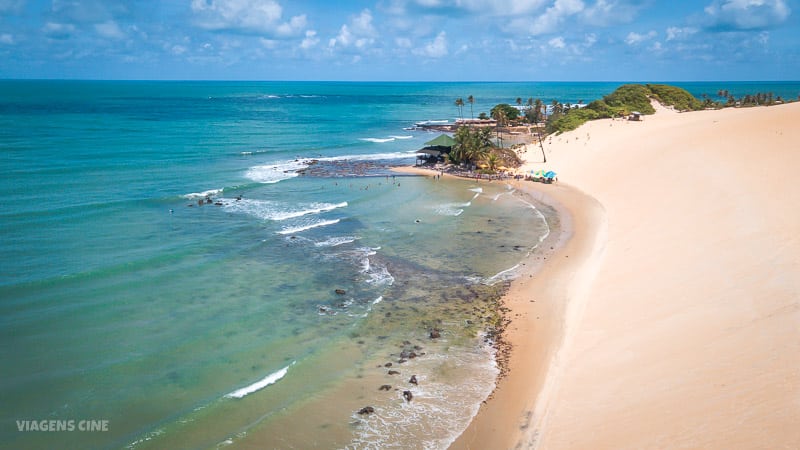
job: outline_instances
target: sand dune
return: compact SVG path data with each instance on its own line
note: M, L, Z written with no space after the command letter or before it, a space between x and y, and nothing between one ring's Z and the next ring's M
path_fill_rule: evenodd
M526 170L545 168L559 172L558 185L529 184L529 190L551 194L574 219L574 241L555 254L534 291L518 282L509 295L513 330L529 330L510 337L515 346L510 374L454 448L622 449L627 448L800 448L800 184L795 180L800 166L800 103L772 107L679 113L663 109L639 122L599 120L546 141L547 165L535 162L541 157L538 147L527 152ZM545 292L554 325L537 325L529 310L519 307ZM540 353L526 351L535 335L538 331Z

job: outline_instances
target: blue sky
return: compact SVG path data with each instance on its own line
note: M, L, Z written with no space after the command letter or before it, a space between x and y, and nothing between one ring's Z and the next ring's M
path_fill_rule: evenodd
M0 78L294 80L605 81L800 80L800 24L797 0L384 0L356 1L300 0L0 0Z

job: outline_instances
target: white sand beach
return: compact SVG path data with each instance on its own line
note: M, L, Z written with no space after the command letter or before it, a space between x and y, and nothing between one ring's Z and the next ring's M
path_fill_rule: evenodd
M453 448L625 449L658 448L800 448L800 194L795 177L800 165L800 103L769 107L678 113L662 108L641 122L598 120L544 142L548 163L543 165L538 145L528 149L523 170L548 169L559 173L559 182L552 185L521 181L516 184L547 202L555 201L564 218L567 242L556 248L543 267L516 280L506 298L511 323L507 335L513 347L508 375Z

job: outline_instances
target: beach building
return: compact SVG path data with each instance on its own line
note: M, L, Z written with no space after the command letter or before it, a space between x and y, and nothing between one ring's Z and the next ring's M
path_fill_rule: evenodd
M456 142L452 137L446 134L442 134L437 137L425 143L425 147L417 151L417 165L428 163L444 162L444 154L449 153Z

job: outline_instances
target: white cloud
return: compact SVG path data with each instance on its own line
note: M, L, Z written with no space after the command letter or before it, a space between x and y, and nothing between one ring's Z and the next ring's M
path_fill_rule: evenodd
M4 34L0 34L0 44L10 45L14 45L14 40L12 35L7 33L2 33Z
M532 35L538 35L551 33L560 29L560 27L568 17L573 16L583 11L585 6L582 0L556 0L552 6L547 8L545 12L534 20L532 25L529 30Z
M410 5L414 7L432 12L443 13L449 15L460 12L479 13L482 15L505 16L513 16L521 14L527 14L535 11L547 3L547 0L413 0L409 1L403 0L395 0L388 9L395 14L405 14Z
M106 38L115 39L119 39L125 37L125 33L121 30L117 23L113 21L105 21L107 22L99 23L94 25L95 31L101 36Z
M653 29L651 31L645 34L639 34L631 31L625 39L625 43L629 45L636 45L641 43L656 38L657 34Z
M70 37L74 33L76 29L74 25L70 24L66 24L51 22L47 22L42 29L43 33L50 38L55 39L66 39Z
M620 23L628 23L634 20L639 11L644 5L640 2L634 2L627 0L598 0L591 6L586 8L581 14L582 18L586 23L597 26L608 26Z
M0 0L0 13L16 13L21 12L25 4L25 0Z
M698 32L698 29L690 27L682 27L684 28L676 27L669 27L666 29L667 41L677 40L681 40L685 39L694 34Z
M741 30L762 29L775 27L787 19L791 11L784 0L715 0L711 5L707 6L704 10L710 22L710 27L724 30L728 29Z
M548 41L548 45L552 48L558 49L562 49L566 47L566 44L564 38L559 36L551 39Z
M307 30L305 33L305 38L301 41L300 47L304 49L310 49L314 47L318 44L320 40L317 36L317 32L314 30Z
M421 48L414 51L412 53L422 56L432 58L440 58L448 55L448 46L446 37L446 33L443 31L438 34L434 40L428 43Z
M282 7L276 0L192 0L191 8L196 17L196 24L202 28L215 31L226 30L273 35L282 37L298 35L307 24L306 15L293 16L289 21L282 21Z
M358 49L363 49L373 45L378 34L372 23L372 14L368 9L364 9L359 15L352 18L349 24L343 24L337 37L329 39L329 48L339 47L342 48L354 47Z

